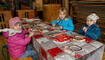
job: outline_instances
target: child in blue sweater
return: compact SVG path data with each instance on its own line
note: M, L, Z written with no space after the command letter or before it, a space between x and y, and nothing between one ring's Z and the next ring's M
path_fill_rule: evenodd
M61 8L59 11L59 18L58 16L57 20L52 21L52 26L55 27L58 23L59 28L63 30L73 31L74 30L74 26L72 21L71 18L72 17L66 18L67 14L67 12L66 8Z
M86 23L83 27L83 28L78 31L78 33L85 36L94 40L96 40L100 37L101 33L100 32L100 28L97 26L96 21L100 18L94 13L93 13L91 14L87 17L87 19Z

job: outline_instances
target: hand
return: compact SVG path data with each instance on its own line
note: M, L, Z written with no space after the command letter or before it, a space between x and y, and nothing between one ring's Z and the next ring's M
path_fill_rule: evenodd
M33 31L32 30L31 28L29 29L28 30L29 33Z
M29 35L29 37L32 37L34 34L34 32L30 32Z
M33 29L28 29L29 35L29 37L32 37L34 33L32 30Z
M53 27L55 27L55 24L52 24Z
M83 27L83 31L86 32L87 30L87 28L85 27Z
M61 27L60 25L60 29L63 29L62 25Z
M38 26L37 31L42 32L40 28Z

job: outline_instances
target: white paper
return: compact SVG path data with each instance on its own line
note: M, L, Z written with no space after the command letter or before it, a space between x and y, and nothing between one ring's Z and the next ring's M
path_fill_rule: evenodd
M93 46L88 44L86 44L86 45L82 47L84 49L85 53L86 54L87 54L97 49Z
M91 43L90 44L97 48L101 47L103 44L97 41L95 41Z
M76 41L72 42L72 44L80 46L80 47L88 43L84 42L74 42Z
M44 38L35 39L40 43L38 44L44 43L50 40L48 40L48 39L44 37Z
M43 33L50 32L48 30L44 30L42 31Z
M56 44L55 44L51 41L47 41L49 42L43 43L40 45L46 50L51 49L57 47Z
M65 54L64 54L61 56L53 58L56 60L76 60L74 58L69 55Z

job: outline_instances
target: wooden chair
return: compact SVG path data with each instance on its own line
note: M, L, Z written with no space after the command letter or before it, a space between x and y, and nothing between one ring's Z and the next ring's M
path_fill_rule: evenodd
M36 13L35 10L18 10L16 11L18 16L18 17L23 18L35 18L36 17Z
M7 28L9 27L9 19L12 18L12 12L10 11L1 11L0 14L0 29Z
M18 58L19 59L15 59L11 57L10 56L10 60L33 60L32 57L28 56L28 57L20 59Z
M1 49L2 54L5 60L9 60L8 48L8 46L7 45L3 45L3 47Z

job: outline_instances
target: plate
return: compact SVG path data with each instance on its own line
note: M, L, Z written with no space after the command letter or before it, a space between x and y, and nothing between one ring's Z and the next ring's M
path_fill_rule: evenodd
M78 46L74 45L76 46L70 46L70 50L74 51L78 51L82 50L82 48Z

